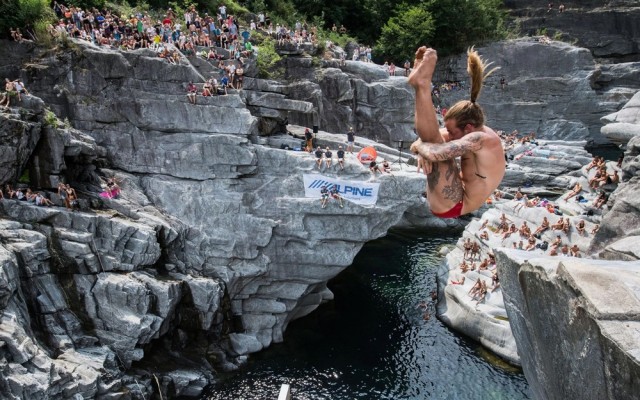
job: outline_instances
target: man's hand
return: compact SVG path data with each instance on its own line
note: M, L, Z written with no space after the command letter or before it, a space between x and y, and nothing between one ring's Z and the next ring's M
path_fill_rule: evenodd
M421 165L425 175L431 174L432 168L432 163L420 154L418 149L424 144L421 140L422 139L418 139L411 145L410 150L411 152L417 155L417 162Z
M419 149L420 144L422 144L422 140L420 139L415 140L410 147L410 151L414 154L419 154L418 147Z

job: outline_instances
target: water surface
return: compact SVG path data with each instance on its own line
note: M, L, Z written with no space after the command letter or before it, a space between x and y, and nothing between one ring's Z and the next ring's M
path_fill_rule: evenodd
M440 260L437 251L443 244L454 243L458 236L440 237L396 232L365 245L350 267L328 284L335 295L335 300L321 306L309 316L291 323L286 332L284 343L272 345L269 349L251 356L248 365L237 373L222 377L222 381L203 398L211 400L252 399L261 400L276 399L281 383L291 384L294 399L326 400L379 399L448 399L517 400L530 398L527 382L520 371L503 363L469 339L451 331L433 316L425 321L423 310L418 306L421 301L427 301L429 314L435 313L429 294L437 289L435 276Z

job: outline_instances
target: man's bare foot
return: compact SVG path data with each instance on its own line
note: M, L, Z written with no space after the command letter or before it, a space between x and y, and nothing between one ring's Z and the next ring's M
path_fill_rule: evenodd
M416 52L414 67L408 79L409 84L416 88L431 84L432 77L434 72L437 60L437 53L435 49L429 48L422 46ZM428 89L431 90L430 86Z

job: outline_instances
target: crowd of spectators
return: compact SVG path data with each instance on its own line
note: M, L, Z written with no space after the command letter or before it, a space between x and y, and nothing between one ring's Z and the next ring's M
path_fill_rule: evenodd
M186 55L195 55L197 47L219 47L229 50L232 55L239 57L253 52L252 46L248 41L250 33L245 31L240 32L238 21L234 16L226 14L226 7L221 6L215 16L207 14L200 15L194 6L189 7L183 15L179 16L170 8L158 18L153 16L148 12L139 12L129 15L119 15L106 8L99 9L93 8L85 10L78 7L70 6L55 1L53 7L59 22L47 28L53 36L67 36L88 41L99 46L106 46L123 50L132 50L142 48L152 48L169 61L179 62L179 57L165 45L171 44Z

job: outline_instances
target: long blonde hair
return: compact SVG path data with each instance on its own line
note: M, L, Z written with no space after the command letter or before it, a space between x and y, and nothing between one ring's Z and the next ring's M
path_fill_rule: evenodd
M486 73L486 69L493 63L485 63L474 48L470 47L467 52L468 59L467 62L467 71L471 78L471 83L470 100L463 100L456 103L448 110L445 116L445 120L455 120L458 128L463 129L466 125L470 124L475 127L480 127L484 125L484 114L481 107L477 104L477 100L481 91L484 80L500 67L495 67Z

